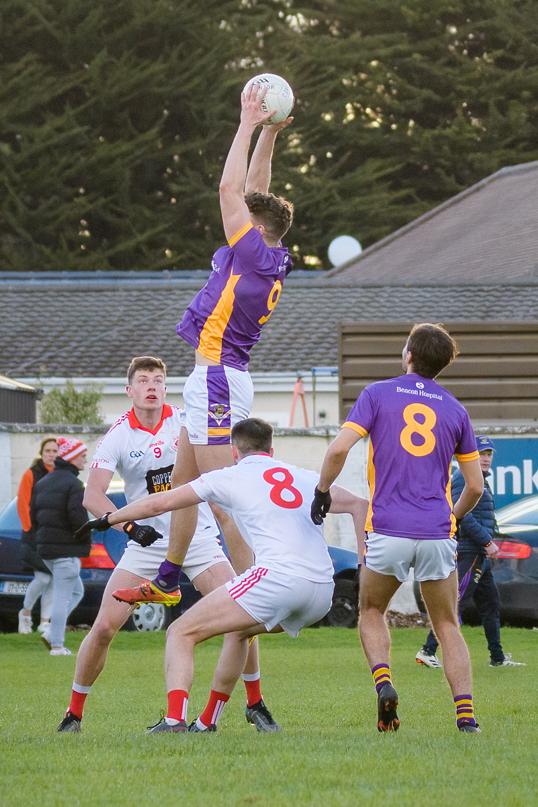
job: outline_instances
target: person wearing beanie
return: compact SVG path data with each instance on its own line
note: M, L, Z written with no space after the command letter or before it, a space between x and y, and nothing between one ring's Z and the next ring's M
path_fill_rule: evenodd
M32 493L35 484L53 470L55 458L58 452L58 443L55 437L45 437L41 442L38 455L30 467L24 473L20 481L17 498L17 510L21 523L22 529L21 544L23 567L23 571L30 571L34 576L27 589L22 608L18 615L18 632L25 634L32 633L32 609L37 601L41 596L41 618L38 630L42 633L50 623L50 614L52 607L52 580L49 570L38 555L35 544L35 533L32 527L30 516L30 505Z
M64 647L65 628L68 616L81 600L84 590L80 576L81 558L89 556L91 545L91 533L80 541L75 541L74 534L89 519L83 504L84 487L78 476L85 466L88 446L76 438L66 439L58 438L58 453L54 461L54 468L52 472L35 484L30 507L30 515L36 538L37 552L52 575L53 585L53 599L50 625L41 636L51 655L71 655L71 651Z

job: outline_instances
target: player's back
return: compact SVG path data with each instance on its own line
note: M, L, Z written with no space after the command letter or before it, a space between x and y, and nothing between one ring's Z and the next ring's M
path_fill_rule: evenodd
M264 454L253 454L243 458L237 465L202 475L199 482L192 485L199 495L231 510L233 516L255 555L256 565L308 579L314 582L324 582L332 579L333 568L323 536L322 528L314 526L310 517L310 503L319 477L316 473L277 461Z
M370 435L369 476L372 503L366 529L387 534L421 538L446 538L453 530L450 494L450 469L453 455L463 461L474 458L476 454L476 440L466 410L452 395L433 380L411 373L403 376L372 384L365 389L351 411L345 425L362 429L361 433Z
M262 327L269 318L278 301L285 277L291 271L292 265L288 251L283 247L267 247L258 230L249 223L231 240L230 245L219 248L213 257L211 274L203 289L193 298L176 329L178 334L209 359L245 371L248 366L250 350L260 337Z

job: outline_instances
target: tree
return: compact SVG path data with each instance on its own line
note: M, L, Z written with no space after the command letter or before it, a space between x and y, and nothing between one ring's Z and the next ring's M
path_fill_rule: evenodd
M114 4L72 0L4 0L0 7L0 257L2 269L27 270L199 269L208 267L211 253L224 241L218 203L218 183L239 115L239 92L248 78L263 70L284 74L296 91L295 123L277 141L272 188L296 204L296 222L287 239L299 267L326 267L326 250L333 237L347 232L368 245L503 166L538 159L538 5L532 0L197 0L119 0Z
M94 425L102 423L104 419L99 411L99 404L102 398L102 387L94 384L87 384L82 391L77 391L72 382L67 379L64 391L57 386L44 395L40 405L39 416L42 424L75 424L79 425L86 424Z
M501 167L538 159L538 5L530 2L479 0L340 0L336 2L303 3L302 10L298 82L301 105L298 110L297 138L289 144L298 157L293 190L301 236L298 240L302 254L311 253L323 259L330 239L343 233L354 235L367 246Z
M217 200L215 183L220 159L205 150L227 123L223 110L227 106L226 81L215 82L215 75L220 75L227 50L224 34L219 33L220 16L200 14L196 4L182 2L171 4L162 0L121 0L113 5L73 0L6 0L1 9L2 52L0 110L2 177L0 202L1 228L0 248L5 268L42 270L157 269L181 263L183 268L204 267L218 234L210 232L215 223L219 226L218 240L222 239L218 205L207 205L207 197ZM204 2L207 12L229 4ZM212 41L218 49L216 60L210 47ZM207 65L214 62L211 82ZM237 117L237 98L233 108Z

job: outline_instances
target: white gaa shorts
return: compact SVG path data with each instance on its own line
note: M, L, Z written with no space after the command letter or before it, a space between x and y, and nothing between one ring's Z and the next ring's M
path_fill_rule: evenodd
M249 416L253 400L253 385L249 373L222 365L208 366L196 365L185 384L183 394L185 408L182 423L187 429L190 444L209 445L229 445L231 429L235 423Z
M404 537L391 536L370 532L367 536L364 563L370 569L381 574L394 576L402 583L407 579L410 567L414 567L414 576L417 581L423 581L445 579L456 569L456 559L457 541L453 538L447 538L438 540L412 539Z
M156 577L161 563L166 559L167 545L151 545L145 548L133 541L129 541L122 557L116 567L127 571L144 579L152 579ZM199 536L194 535L183 563L182 570L192 582L197 576L219 562L229 562L217 537Z
M319 621L331 608L334 585L333 581L317 583L304 579L254 566L226 583L226 587L234 600L259 623L264 624L268 632L279 624L291 637L296 638L302 628Z

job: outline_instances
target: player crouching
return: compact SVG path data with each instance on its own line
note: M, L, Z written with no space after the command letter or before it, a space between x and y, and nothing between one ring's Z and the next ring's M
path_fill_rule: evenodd
M310 503L318 478L318 474L273 459L272 427L262 420L250 418L235 424L231 436L235 465L212 471L181 487L146 497L93 523L93 528L105 528L116 523L152 516L206 502L213 502L231 514L254 553L255 565L203 598L168 628L165 665L168 699L167 715L147 733L199 731L213 731L244 667L249 639L257 634L285 632L296 638L301 629L320 620L331 607L334 584L332 563L324 540L322 527L313 525L310 516ZM214 636L237 631L240 650L234 658L220 659L215 672L210 700L213 707L210 719L197 719L188 727L187 718L188 697L193 678L193 658L196 645ZM363 529L368 502L337 486L332 486L330 513L352 513L357 533Z

